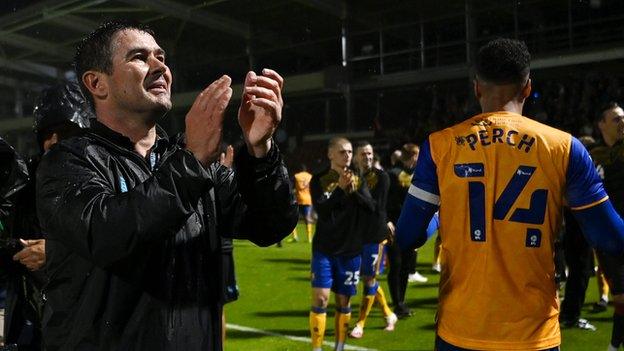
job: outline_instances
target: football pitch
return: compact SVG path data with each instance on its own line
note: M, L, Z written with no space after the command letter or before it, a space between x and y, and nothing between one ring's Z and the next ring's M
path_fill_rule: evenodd
M308 315L310 304L309 264L311 255L311 245L304 240L296 243L284 243L282 247L259 248L248 242L240 241L235 242L235 253L238 282L241 292L239 300L226 306L226 314L228 327L225 351L270 350L310 350L308 323ZM437 306L437 284L439 276L432 273L431 266L434 240L430 240L419 252L418 270L430 279L427 283L410 284L407 293L407 303L414 313L412 317L399 321L394 332L384 332L385 322L378 307L374 306L368 319L363 339L347 338L348 350L433 350L434 334L434 317ZM582 315L598 328L595 332L573 329L563 329L562 351L575 350L606 350L610 338L612 306L606 312L591 314L591 304L597 300L597 287L595 278L591 278ZM334 338L333 302L328 310L327 330L324 350L332 350ZM351 325L356 321L362 290L360 284L357 295L352 301L353 312ZM383 275L381 285L390 301L385 275ZM305 228L299 225L299 238L305 238Z

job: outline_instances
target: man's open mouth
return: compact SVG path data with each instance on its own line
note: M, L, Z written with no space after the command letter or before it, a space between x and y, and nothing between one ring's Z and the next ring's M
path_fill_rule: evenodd
M167 84L165 80L161 78L160 78L149 84L146 89L147 90L153 93L165 93L168 91L167 88Z

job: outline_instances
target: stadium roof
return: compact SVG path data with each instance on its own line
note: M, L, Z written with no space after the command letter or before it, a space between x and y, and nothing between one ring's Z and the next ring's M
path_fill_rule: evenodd
M548 67L620 58L624 56L624 32L618 29L624 16L624 2L612 0L526 0L520 1L468 0L463 1L447 0L432 1L376 0L343 1L335 0L205 0L41 0L37 1L5 0L0 3L0 124L4 130L28 124L24 121L6 121L7 117L27 115L28 105L41 88L57 80L72 77L71 63L75 44L100 23L111 19L128 18L150 25L157 33L159 43L167 50L169 63L174 73L174 104L179 107L187 106L200 88L223 73L242 78L247 70L270 66L289 78L285 93L292 95L342 94L346 84L353 89L377 89L468 76L470 58L477 46L495 36L517 37L526 41L537 58L533 67Z

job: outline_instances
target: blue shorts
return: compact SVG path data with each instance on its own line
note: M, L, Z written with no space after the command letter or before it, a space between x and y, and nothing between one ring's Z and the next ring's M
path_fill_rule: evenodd
M438 351L473 351L467 349L461 348L448 343L442 339L438 336L436 336L435 346L435 350ZM559 351L559 347L555 347L548 349L542 351Z
M333 256L326 255L314 250L311 265L312 275L311 282L313 288L330 288L335 293L347 296L354 296L357 292L356 288L359 281L359 273L361 260L361 256L359 255L353 257Z
M303 220L307 221L309 220L311 215L312 207L311 205L298 205L299 212L300 218L305 219Z
M362 260L360 272L361 276L374 277L379 274L383 273L384 265L384 249L385 245L382 243L374 243L370 244L365 244L363 248L362 255Z

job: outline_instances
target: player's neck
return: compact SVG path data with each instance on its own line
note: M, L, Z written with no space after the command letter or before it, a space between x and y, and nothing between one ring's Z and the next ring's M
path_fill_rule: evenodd
M605 144L609 147L611 147L617 143L618 139L614 137L610 137L609 135L603 134L603 139Z
M343 170L344 172L344 167L341 167L332 163L331 165L331 169L335 171L339 174L342 174Z
M522 113L524 102L519 102L516 100L507 100L507 101L499 99L492 99L488 100L486 99L482 99L481 104L482 112L485 113L501 111L505 111L514 113L522 115Z

